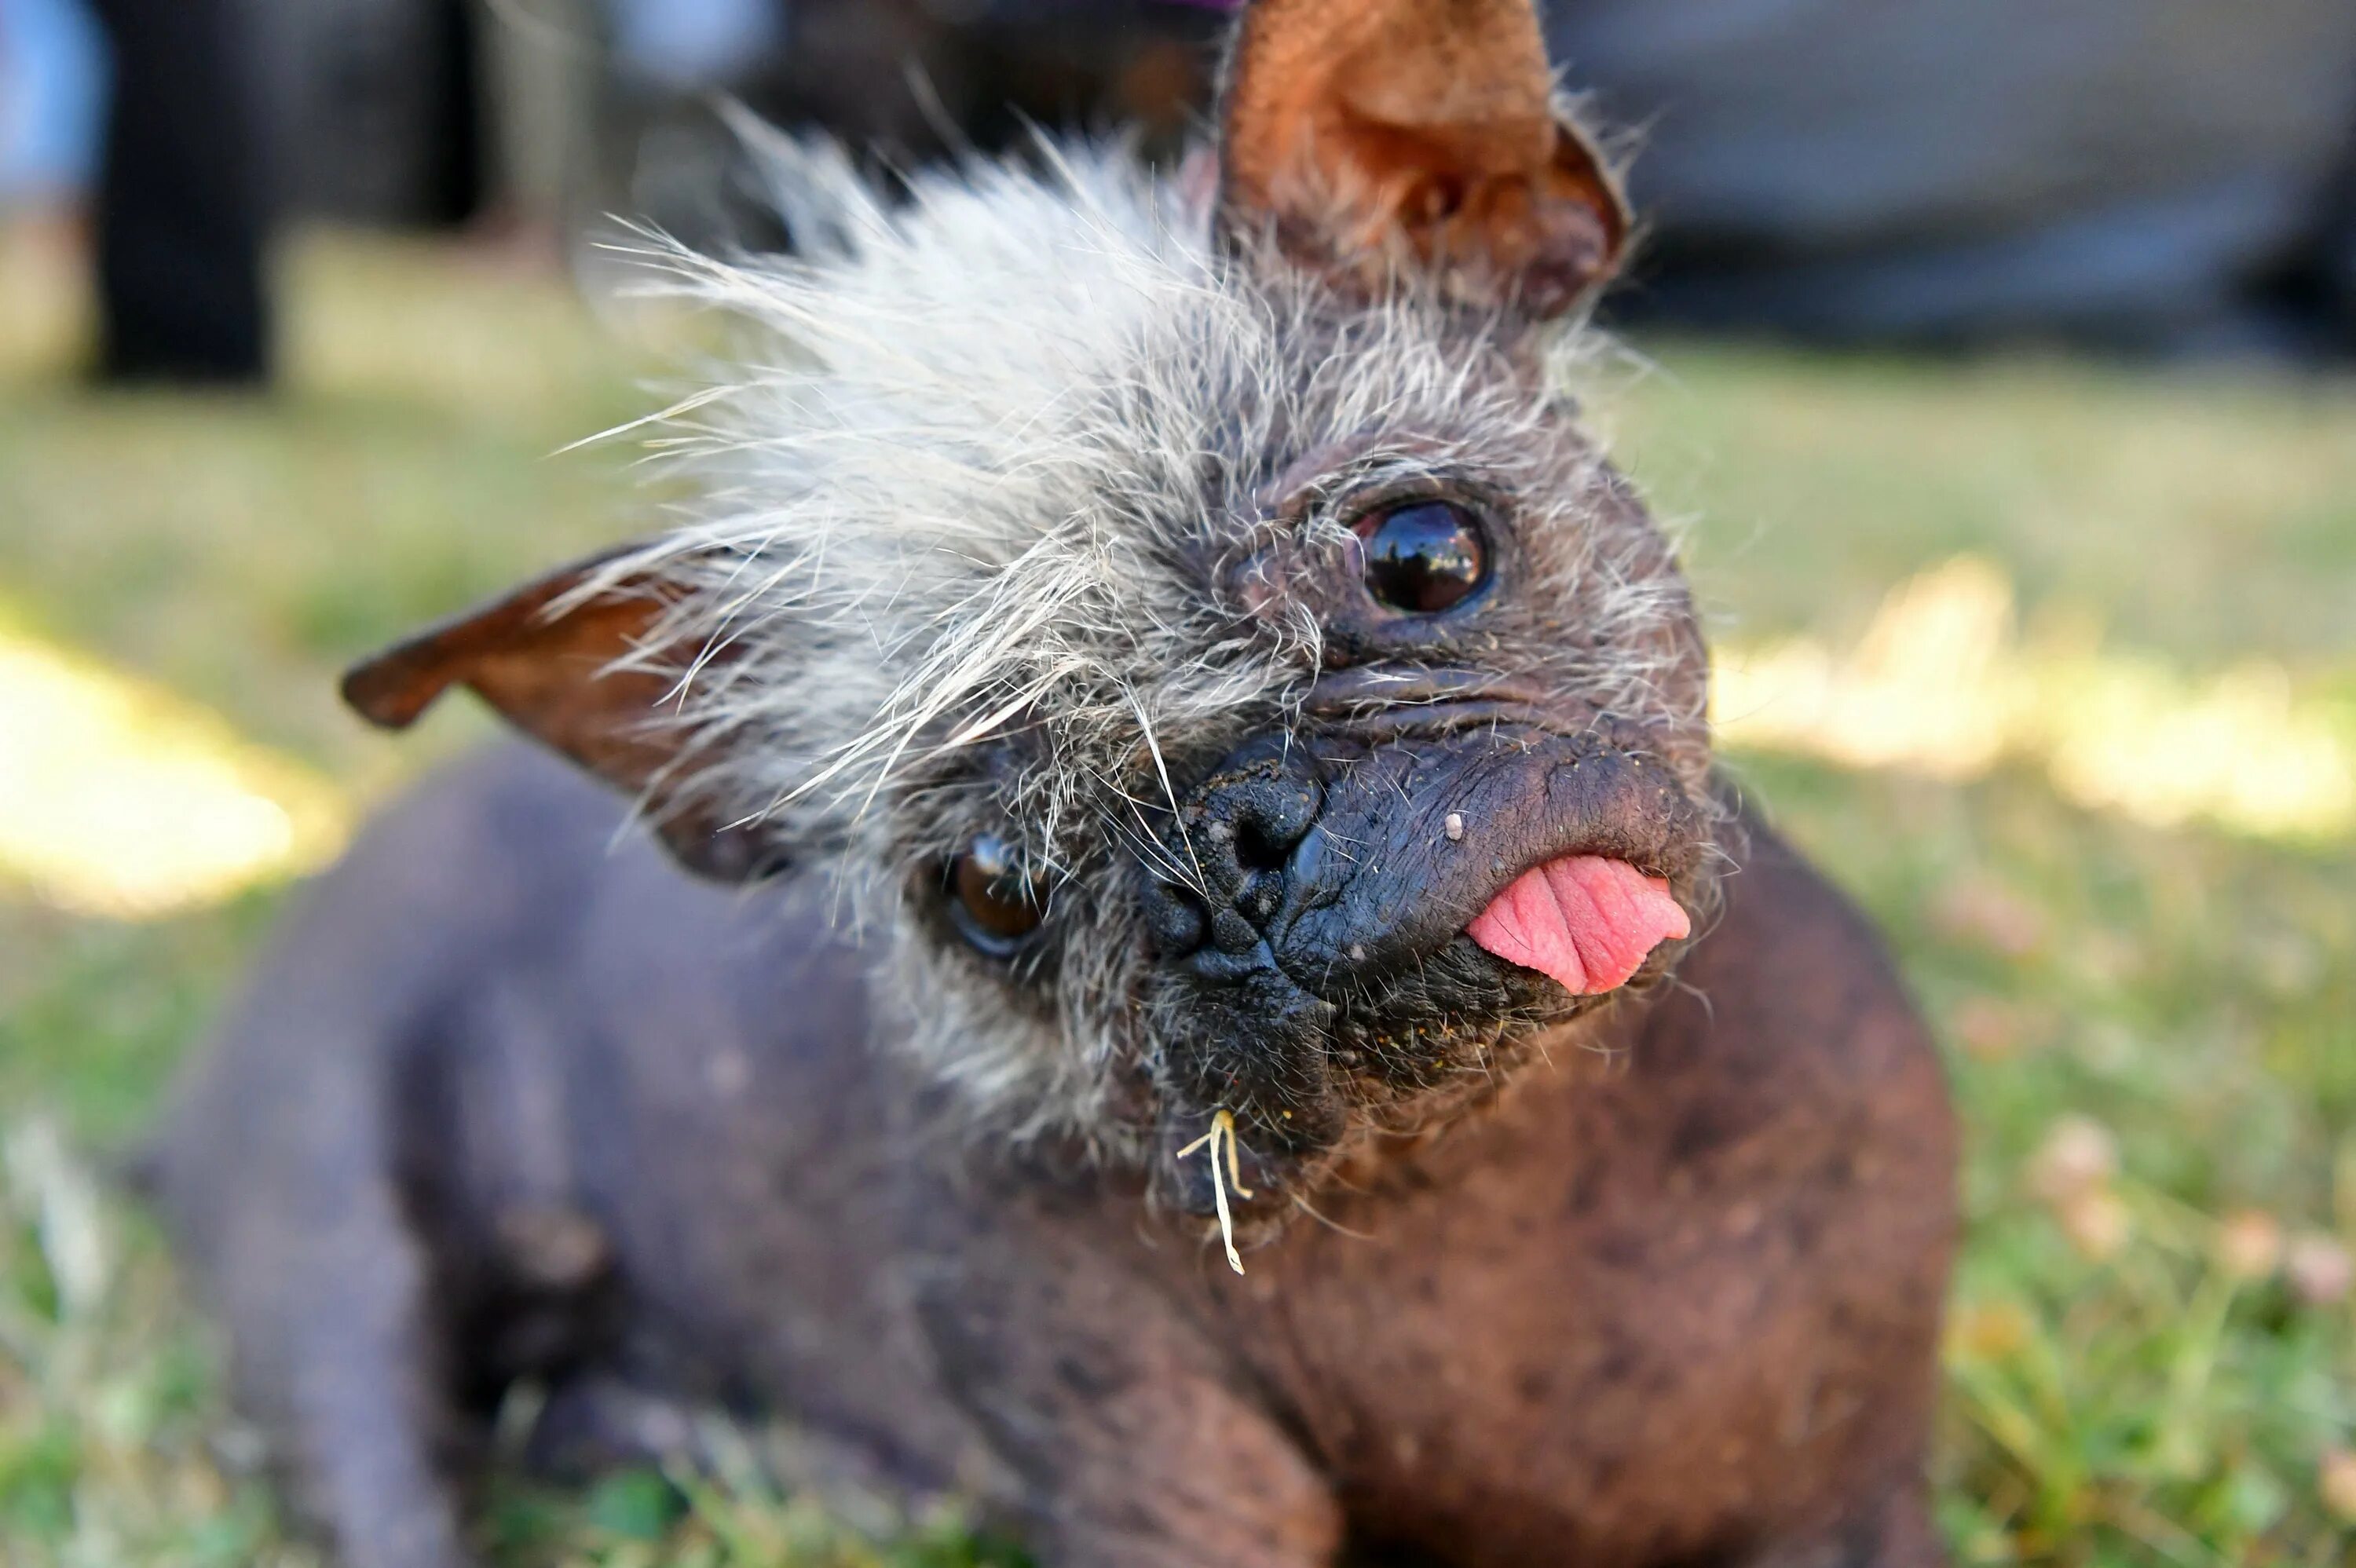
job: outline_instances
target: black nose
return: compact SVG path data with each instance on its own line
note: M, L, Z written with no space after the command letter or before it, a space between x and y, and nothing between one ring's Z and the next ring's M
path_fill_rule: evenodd
M1183 802L1177 823L1164 835L1157 865L1150 869L1145 898L1148 921L1157 950L1165 957L1181 957L1208 944L1225 953L1242 955L1257 949L1268 923L1284 903L1289 864L1323 808L1323 790L1309 757L1280 738L1245 747L1230 756Z

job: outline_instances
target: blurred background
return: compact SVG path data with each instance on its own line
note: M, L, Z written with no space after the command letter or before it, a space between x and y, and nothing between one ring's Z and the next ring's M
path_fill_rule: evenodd
M1964 1563L2344 1563L2356 1560L2356 5L2313 0L1551 0L1555 58L1629 149L1646 242L1607 314L1630 347L1587 390L1619 454L1680 530L1718 647L1717 717L1730 771L1884 923L1945 1042L1969 1126L1968 1239L1950 1326L1942 1519ZM715 101L839 131L889 170L962 149L1020 147L1031 125L1131 126L1162 156L1200 125L1223 10L1182 0L0 0L0 1564L298 1564L246 1435L220 1403L217 1345L179 1300L153 1230L104 1179L298 877L333 855L370 804L489 728L456 705L401 743L365 733L333 700L339 667L406 629L647 522L627 443L562 449L647 410L692 325L628 299L616 214L710 245L791 243L748 194ZM748 1461L716 1477L619 1476L583 1497L504 1485L485 1527L495 1563L945 1564L991 1561L948 1520L841 1520L770 1488Z

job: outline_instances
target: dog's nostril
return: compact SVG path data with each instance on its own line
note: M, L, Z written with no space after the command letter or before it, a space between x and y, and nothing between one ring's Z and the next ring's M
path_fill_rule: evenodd
M1238 826L1235 835L1235 855L1237 865L1246 871L1275 871L1282 869L1300 837L1296 834L1288 841L1280 841L1280 833L1270 831L1268 826L1257 821L1246 821Z
M1149 871L1144 894L1147 932L1153 949L1163 958L1183 958L1208 944L1228 954L1248 953L1261 942L1260 931L1278 916L1287 897L1289 869L1323 808L1323 790L1304 761L1288 750L1265 756L1241 751L1190 798Z
M1248 874L1282 870L1315 820L1318 805L1317 791L1294 782L1260 780L1238 792L1233 802L1232 854L1237 869Z

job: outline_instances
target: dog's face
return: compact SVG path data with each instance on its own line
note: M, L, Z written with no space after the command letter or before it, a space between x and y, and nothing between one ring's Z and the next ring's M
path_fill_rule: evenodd
M1616 262L1625 224L1612 184L1556 104L1526 0L1268 0L1248 16L1232 62L1219 160L1158 185L1119 155L1060 151L1037 173L1001 165L926 176L889 205L822 145L770 149L798 260L751 266L672 257L687 292L733 308L771 342L670 417L669 443L701 497L667 538L551 580L360 667L347 690L370 717L403 723L449 683L469 684L540 737L634 791L681 859L705 872L745 878L793 864L841 874L846 917L870 921L917 1055L995 1133L1072 1136L1149 1168L1189 1208L1209 1200L1208 1162L1173 1157L1228 1112L1264 1213L1366 1128L1418 1125L1467 1102L1583 1013L1663 971L1708 899L1710 845L1704 655L1670 549L1556 391L1549 359L1579 344L1558 325Z

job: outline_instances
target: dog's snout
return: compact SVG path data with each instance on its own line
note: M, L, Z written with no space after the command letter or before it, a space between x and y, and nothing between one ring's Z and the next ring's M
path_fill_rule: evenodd
M1157 948L1166 957L1180 957L1208 944L1228 954L1246 954L1258 946L1268 923L1283 903L1291 860L1318 817L1323 792L1311 764L1297 752L1269 755L1257 746L1230 758L1183 803L1179 820L1166 835L1147 890L1147 917Z

